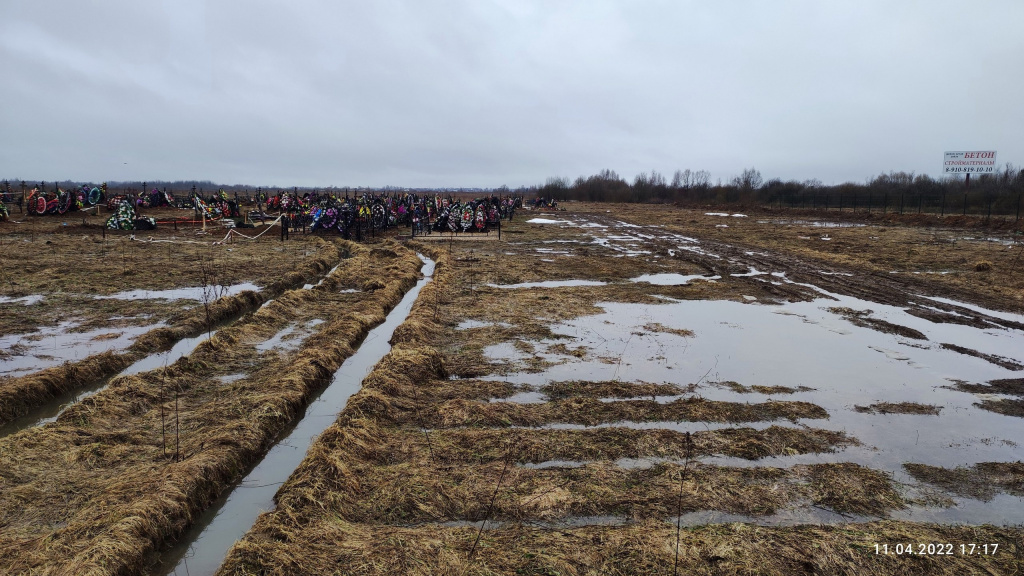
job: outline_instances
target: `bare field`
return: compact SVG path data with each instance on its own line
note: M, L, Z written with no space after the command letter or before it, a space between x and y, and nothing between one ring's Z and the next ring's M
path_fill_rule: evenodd
M0 436L0 549L12 574L220 573L225 574L914 574L1013 573L1024 565L1020 380L1024 373L1024 277L1019 234L909 218L817 220L782 212L737 215L654 206L569 203L567 211L522 213L503 227L502 241L356 243L313 237L220 244L190 228L103 237L97 228L38 219L0 229L3 264L2 338L22 338L56 328L119 346L105 353L82 347L80 358L0 379L0 395L15 414L57 404L60 411ZM242 479L302 416L302 407L332 379L418 278L419 252L436 260L436 268L370 373L349 376L354 394L273 498L276 506L252 523L215 512L226 494L251 489ZM212 284L225 287L216 302L167 295ZM246 534L230 551L206 544L217 532ZM26 341L0 360L44 357ZM60 407L60 391L86 389L88 380L100 386ZM894 554L896 545L926 545L922 554ZM176 340L190 344L175 362L167 350ZM928 554L928 544L951 544L949 554ZM263 464L286 467L272 451ZM138 290L126 299L96 297Z
M229 553L220 574L681 574L1011 574L1022 569L1024 502L1020 496L1024 419L988 408L985 402L1017 402L1024 351L1024 276L1012 268L1021 245L1013 232L929 227L920 222L780 223L778 214L721 215L655 206L571 205L567 211L519 214L499 243L418 246L438 260L437 272L392 340L393 346L275 497L276 504ZM896 543L924 544L922 554L894 554ZM928 544L951 543L949 555L928 554ZM981 539L997 553L969 553Z
M51 217L27 218L0 226L0 423L3 434L22 426L11 420L29 417L33 410L55 399L70 402L78 390L88 389L150 355L170 349L176 342L213 330L289 290L317 281L344 257L344 250L314 236L279 244L270 234L260 242L237 241L222 245L223 230L165 226L150 232L104 234L101 216L79 216L67 223ZM166 209L156 214L164 218L181 217L182 211Z

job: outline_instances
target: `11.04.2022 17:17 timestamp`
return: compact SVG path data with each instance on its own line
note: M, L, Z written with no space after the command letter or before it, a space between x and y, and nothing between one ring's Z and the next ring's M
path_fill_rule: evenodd
M876 555L889 555L900 556L905 555L938 556L944 555L979 556L988 556L995 555L999 549L999 544L972 544L934 543L898 543L893 545L876 543L874 546Z

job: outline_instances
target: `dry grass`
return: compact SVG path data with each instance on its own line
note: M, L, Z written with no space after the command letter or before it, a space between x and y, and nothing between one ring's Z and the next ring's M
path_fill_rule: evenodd
M221 298L211 303L208 310L201 307L193 308L170 326L153 329L139 337L126 351L104 353L18 377L0 379L0 425L22 415L60 395L111 377L146 355L169 349L179 339L200 335L211 325L217 325L258 309L263 303L322 275L338 262L343 252L335 245L320 241L312 258L302 261L295 270L290 270L271 282L260 292L244 291L236 295Z
M853 212L749 209L747 218L730 218L726 229L714 227L724 219L704 215L705 210L646 205L623 205L570 203L570 211L584 213L609 211L633 223L666 225L666 229L702 239L704 243L725 242L741 250L767 251L786 256L791 278L802 269L828 269L834 267L857 274L852 278L835 278L835 282L845 282L848 291L853 283L876 282L876 286L866 288L878 296L874 301L885 302L886 284L894 279L911 288L908 292L933 294L970 302L993 309L1024 312L1024 275L997 272L1011 270L1020 248L1018 236L1010 235L1013 230L1021 231L1023 221L993 220L987 227L984 218L952 216L944 217ZM811 225L814 221L863 223L860 227L822 228ZM994 271L984 274L974 273L975 264L983 261L991 263ZM825 231L833 238L826 243L816 239ZM827 288L828 279L818 277L814 282ZM986 241L989 236L1005 242Z
M368 249L349 244L355 256L316 289L288 291L266 307L227 328L169 369L118 379L109 388L68 409L55 424L23 431L0 441L0 526L4 527L0 542L11 572L91 573L96 574L139 573L160 546L177 536L229 483L234 482L298 413L311 394L322 387L358 343L414 283L420 262L413 253L389 245L396 258L370 258ZM254 347L285 327L312 319L325 320L297 351L259 351ZM386 287L369 293L339 294L338 287L354 281L378 278ZM165 452L160 420L173 429L174 390L179 395L180 447L170 434ZM246 377L227 383L217 377L240 370Z
M1009 379L1000 379L991 381L986 384L974 384L963 382L957 382L953 388L957 390L979 394L1001 394L1019 396L1024 397L1024 378L1013 378Z
M635 422L747 422L828 418L828 412L813 403L797 401L771 401L753 404L707 400L697 396L691 396L664 403L650 400L626 400L603 402L595 398L575 397L539 404L520 404L508 402L485 402L456 399L443 402L421 409L424 425L434 428L446 428L462 426L488 427L523 426L539 426L555 423L590 425L624 421ZM397 423L409 422L409 417L396 405L376 416Z
M1024 462L983 462L970 467L959 467L952 469L913 463L904 464L904 468L917 480L931 484L958 495L966 497L988 501L1001 492L1024 497Z
M438 468L480 464L503 460L508 454L510 438L515 438L515 463L523 464L559 460L583 462L600 460L639 459L669 459L683 462L688 448L692 457L719 455L755 460L768 457L827 452L857 444L856 440L843 433L811 428L806 429L774 426L761 430L749 428L730 428L692 433L689 445L684 434L673 430L655 429L606 428L579 430L542 430L520 431L514 434L502 429L462 429L425 431L414 428L392 428L367 418L346 418L344 427L331 428L321 439L325 453L341 454L362 466L384 466L401 463Z
M438 525L416 528L357 524L326 516L300 523L291 522L286 511L262 516L254 529L263 538L242 540L233 550L219 574L284 576L336 573L359 575L393 574L467 576L514 574L612 575L659 574L692 574L706 576L769 574L785 575L868 574L885 576L991 574L1012 574L1020 568L1020 530L989 527L947 527L913 523L883 522L837 526L762 527L739 524L719 524L682 529L677 560L675 526L654 519L620 527L593 526L569 530L541 530L529 524L507 524L479 535L475 527L449 527ZM892 551L896 543L956 543L957 554L950 556L876 555L875 544L887 544ZM997 555L959 555L959 543L998 543Z
M818 297L801 287L767 285L746 279L678 286L656 286L623 281L643 273L713 271L719 264L708 259L661 256L661 263L618 257L598 246L563 241L572 235L556 227L514 224L518 245L431 247L440 265L395 338L393 351L375 368L335 423L314 444L301 465L278 493L276 510L262 515L248 535L233 548L220 574L385 573L428 574L673 574L676 514L708 510L759 516L813 506L845 514L883 516L905 505L899 489L887 474L850 463L799 465L786 468L711 466L697 460L710 456L761 458L832 451L858 442L853 437L803 426L736 427L685 434L668 429L613 426L577 429L522 428L550 424L607 424L625 420L734 422L829 416L821 407L805 402L715 402L692 396L661 404L645 397L693 394L693 385L581 380L549 383L537 389L549 401L523 405L501 400L529 388L500 381L502 373L542 367L537 361L491 363L481 352L487 345L508 342L529 356L539 340L572 354L571 342L557 342L549 327L553 323L600 312L595 302L659 302L656 297L741 299L747 293L764 300L800 300ZM874 555L874 543L997 540L1005 545L1020 537L1020 530L947 528L901 521L832 527L768 528L739 524L682 529L678 573L725 574L855 574L968 573L976 569L1005 569L1014 557L890 558ZM553 279L583 279L609 282L603 286L507 290L486 286ZM733 384L738 393L792 394L808 388ZM623 526L576 526L580 518L607 516ZM465 330L454 329L467 318L491 324ZM536 253L536 247L554 247L570 254ZM458 523L486 521L486 530Z
M658 303L657 297L776 301L818 298L811 289L738 278L673 287L627 282L642 273L745 272L762 257L794 279L832 265L880 272L867 280L834 278L866 296L885 294L896 285L887 275L904 245L869 264L860 231L835 230L835 241L797 247L803 240L771 237L744 218L725 231L713 229L713 219L696 217L670 225L682 233L749 243L724 256L739 255L744 267L698 255L669 253L669 243L651 242L657 259L624 257L598 245L569 242L579 231L516 222L506 228L514 242L417 245L438 262L434 280L423 289L407 321L394 333L393 347L278 493L277 503L230 552L221 574L915 574L1010 573L1019 559L1021 530L886 522L768 528L747 524L711 525L682 529L677 564L675 518L689 511L732 512L755 520L779 512L801 517L812 506L844 514L883 516L905 505L898 486L884 473L851 463L805 464L786 467L713 465L699 461L710 456L756 459L834 451L857 443L856 437L805 426L733 427L689 433L618 426L572 429L515 427L565 423L608 424L623 420L737 422L829 417L821 407L805 402L715 402L692 396L661 404L647 397L693 394L693 387L684 383L558 381L539 388L549 402L523 405L500 400L530 388L499 381L502 373L545 366L531 354L539 342L587 357L591 352L556 340L550 324L600 312L599 301ZM17 526L17 560L24 566L124 567L133 572L140 542L160 542L177 533L267 440L261 431L288 420L291 403L334 357L317 355L289 381L302 354L254 353L248 346L293 321L273 305L167 372L190 396L186 461L141 466L154 451L153 407L160 404L158 382L145 375L115 383L115 390L71 410L53 430L68 436L50 448L77 476L45 487L17 467L17 489L0 493L0 509L19 518L15 524L0 517L0 527ZM325 314L345 306L347 321L329 322L306 346L327 351L375 316L364 304L392 290L391 280L406 269L401 248L380 245L379 260L404 262L399 267L341 277L309 314ZM874 554L874 544L984 541L1001 544L999 556L886 557ZM509 290L487 286L550 279L601 280L604 286ZM490 363L481 352L486 345L509 341L529 356L525 362ZM790 394L805 388L734 384L737 393ZM1002 302L995 288L1013 288L1012 279L976 274L993 280L980 303ZM648 207L626 207L622 212L644 224L667 216ZM745 256L743 251L775 244L800 256ZM221 387L210 377L228 370L246 372L247 378ZM122 473L102 497L91 474L111 478L119 465ZM150 428L109 429L108 418L140 423L145 415ZM581 518L609 516L618 526L580 526ZM489 327L455 330L466 318L489 323ZM339 300L338 287L373 289ZM227 423L214 434L202 426L216 417ZM101 535L82 551L83 531ZM957 288L959 280L940 279L936 285ZM44 537L46 546L22 542ZM238 396L248 403L223 403ZM145 478L153 482L140 497ZM74 525L77 540L64 532Z
M974 404L985 410L1005 415L1024 418L1024 400L1018 399L1000 399L994 400L986 399Z
M692 392L696 387L691 385L685 387L675 384L655 384L643 382L603 381L599 382L575 380L571 381L550 382L540 389L551 401L573 397L610 398L631 398L678 395L688 392Z
M771 386L759 385L748 386L732 381L713 382L714 385L726 388L738 393L745 394L754 392L767 395L790 394L811 391L815 389L804 386L793 387L776 385Z
M753 516L768 515L809 502L842 513L881 515L905 505L888 476L853 464L819 464L786 468L761 467L737 468L690 464L680 488L681 463L658 463L649 468L625 469L606 462L589 463L580 467L533 469L506 465L500 460L469 466L433 468L413 461L367 467L336 452L330 460L311 457L312 462L293 477L278 495L277 504L300 518L325 514L347 521L374 524L411 524L447 521L479 521L487 517L500 521L549 521L570 522L575 518L611 515L631 519L668 518L679 512L710 510ZM503 488L492 502L491 495L501 476ZM512 452L516 451L514 439L506 439Z
M939 415L942 408L938 406L909 402L892 403L888 402L881 402L865 406L858 405L854 407L855 411L863 413L882 414L902 414Z
M642 328L650 332L673 334L682 337L693 337L695 332L685 329L676 329L665 326L659 323L648 323Z

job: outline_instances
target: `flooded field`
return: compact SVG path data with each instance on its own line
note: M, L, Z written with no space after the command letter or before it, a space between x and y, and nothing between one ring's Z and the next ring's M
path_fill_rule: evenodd
M352 245L285 291L239 275L224 280L224 295L250 281L251 309L212 328L120 364L110 378L0 438L0 547L12 551L14 574L70 568L163 574L342 573L560 574L779 573L908 574L1015 573L1024 552L1024 267L1020 234L927 226L638 206L569 204L569 210L526 215L504 226L502 241ZM194 297L195 285L111 286L102 296L132 295L124 304ZM876 554L876 545L953 543L954 554L895 557ZM110 348L76 348L81 357L128 347L134 331L99 339L83 328L66 326L63 331ZM167 460L165 411L174 409L184 446ZM4 293L3 309L30 308L53 297L41 291L41 302L22 292ZM417 251L436 264L431 282L417 280L421 264ZM996 544L997 554L960 554L960 545ZM176 321L158 308L147 316L150 330ZM1 337L20 342L35 332L12 330ZM25 342L20 357L45 355Z
M768 573L794 573L792 561L815 567L860 566L854 573L902 573L911 565L923 573L954 574L1004 570L1018 562L1024 507L1024 420L1020 411L1024 388L1024 281L1008 272L1015 237L947 262L937 252L901 259L902 246L838 257L833 248L814 256L802 243L812 229L827 229L830 248L895 233L928 245L951 231L813 222L771 223L742 214L607 210L602 206L573 207L571 211L526 218L502 246L463 244L439 251L437 281L423 292L394 347L276 495L276 505L230 553L219 573L355 571L362 573L671 573L680 566L690 573L747 573L752 561ZM875 556L873 545L906 540L967 542L981 534L1007 547L1003 556L897 559ZM938 266L953 273L922 282L907 266ZM1001 276L977 277L974 258L1000 261ZM773 226L795 226L785 238L772 237ZM771 555L768 546L786 546L787 556Z

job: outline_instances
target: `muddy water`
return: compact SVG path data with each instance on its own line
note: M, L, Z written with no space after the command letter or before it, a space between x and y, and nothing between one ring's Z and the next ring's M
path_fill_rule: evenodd
M948 343L1024 364L1024 330L992 324L983 328L954 324L934 323L907 313L911 308L892 306L831 292L809 283L798 283L820 295L813 301L765 305L750 297L747 302L666 300L662 305L601 303L604 313L553 325L553 332L572 338L533 343L539 356L557 363L542 372L505 375L493 378L538 389L548 382L585 379L701 384L696 393L706 399L755 403L770 400L797 400L815 403L829 411L829 419L773 423L785 426L807 426L843 431L864 443L833 453L767 458L755 461L732 458L703 458L704 463L733 466L787 466L827 462L853 462L891 474L913 497L920 487L903 469L903 463L921 463L949 468L985 462L1012 462L1024 460L1024 419L997 414L975 406L980 396L951 389L954 380L981 383L996 379L1023 377L1024 373L941 347ZM913 506L890 516L921 521L1018 524L1024 519L1024 498L1001 493L988 502L953 496L953 507ZM841 307L921 332L927 340L912 339L855 325L831 308ZM939 415L862 413L854 408L880 402L911 402L941 407ZM594 242L618 251L639 249L643 235L615 227L593 233ZM1024 322L1024 316L991 310L948 299L921 297L918 308L927 303L1013 322ZM804 507L777 517L741 519L768 524L831 521L837 517L822 518L820 509ZM729 425L692 422L626 422L601 425L668 429L687 431L724 428ZM792 394L742 393L713 383L731 381L746 385L805 387L813 389ZM494 360L517 361L529 356L507 341L485 349ZM644 227L663 240L678 241L677 248L716 257L697 241ZM752 269L741 276L775 284L796 284L783 273ZM691 337L645 331L644 326L653 322L696 333ZM558 343L569 348L586 345L589 354L582 360L550 349ZM731 516L710 517L706 515L688 519L693 522L737 520ZM538 401L527 392L518 394L512 401ZM586 428L573 425L555 424L547 427Z
M137 374L166 366L189 354L203 341L210 336L205 332L198 336L179 340L169 351L152 354L138 361L112 377L96 381L92 385L79 388L57 396L40 408L0 426L0 438L23 430L55 421L69 407L105 389L115 378L126 375ZM211 334L217 334L215 329Z
M941 348L940 343L953 343L1024 363L1024 332L933 323L907 314L903 309L836 295L839 300L825 299L774 306L726 301L681 301L655 305L601 303L605 313L554 325L553 332L571 337L575 342L545 341L538 346L542 356L561 363L541 373L522 373L500 379L538 387L549 382L576 379L686 383L703 382L697 394L712 400L762 402L771 399L815 402L829 412L829 420L806 420L796 424L844 431L865 443L834 454L818 454L763 459L754 463L738 459L709 459L704 461L732 465L787 466L799 463L854 462L892 473L897 480L913 484L902 468L904 461L949 467L992 461L1016 461L1024 458L1024 420L977 409L977 396L945 388L955 380L978 382L1024 375L976 358ZM970 506L927 512L932 516L950 521L1005 523L1009 518L1024 519L1024 500L1013 497L999 497L988 503L972 502ZM828 309L839 306L872 311L872 316L921 331L929 341L913 340L854 325ZM939 415L871 414L856 412L853 407L880 402L914 402L942 407ZM742 394L707 382L735 381L745 385L808 387L815 390L782 395ZM583 360L542 350L558 343L589 348L589 357ZM642 327L655 320L668 327L695 331L693 338L646 331ZM645 427L680 428L676 423L644 423ZM691 422L682 428L699 430L705 425ZM925 510L911 510L914 518L924 517ZM621 358L621 362L605 363L600 358ZM494 349L495 357L506 357L507 351Z
M109 295L98 295L93 297L97 299L114 299L125 300L148 299L187 300L201 301L206 300L212 301L224 296L232 296L247 290L258 292L262 289L253 283L248 282L229 286L214 285L160 290L137 290L125 291Z
M424 277L417 284L388 315L384 323L371 330L357 351L347 359L335 374L331 383L307 408L304 415L290 432L270 449L268 453L239 484L229 490L211 507L201 515L194 526L177 545L164 554L160 564L154 568L153 574L201 575L214 573L221 563L229 548L248 531L259 514L274 507L273 498L276 491L303 459L314 439L333 423L351 395L359 390L362 380L391 347L389 342L395 330L407 317L419 292L432 276L434 262L422 256Z
M72 331L80 324L70 321L64 321L56 326L44 327L32 333L0 336L0 349L9 352L5 357L0 357L0 375L18 376L61 364L68 361L77 361L92 355L110 351L119 351L128 348L137 337L151 330L166 325L161 323L121 328L102 328L81 332Z

